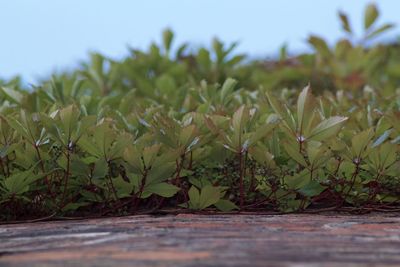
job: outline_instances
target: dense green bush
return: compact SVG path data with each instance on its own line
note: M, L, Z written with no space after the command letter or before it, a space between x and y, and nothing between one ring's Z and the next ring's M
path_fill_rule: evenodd
M104 215L179 209L199 210L215 208L221 211L246 210L287 212L322 209L392 210L400 201L400 49L397 43L367 46L367 41L392 26L376 26L377 9L371 5L366 10L364 35L357 46L347 39L340 40L332 49L323 39L313 36L308 39L315 52L288 58L283 47L280 59L273 61L252 61L234 53L235 44L227 46L215 39L210 50L203 48L190 52L188 44L172 50L173 32L164 31L162 45L151 44L149 51L130 50L131 55L119 62L94 53L90 61L77 70L56 75L30 90L24 88L18 78L8 81L0 81L0 207L2 220L48 216ZM340 17L344 30L352 34L347 17L341 12Z

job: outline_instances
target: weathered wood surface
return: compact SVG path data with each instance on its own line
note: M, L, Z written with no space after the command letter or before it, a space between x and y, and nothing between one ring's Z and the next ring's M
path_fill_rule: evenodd
M76 221L61 221L7 225L0 225L0 266L222 266L371 266L400 266L400 214L383 215L379 214L353 216L342 215L207 215L149 216L137 216Z

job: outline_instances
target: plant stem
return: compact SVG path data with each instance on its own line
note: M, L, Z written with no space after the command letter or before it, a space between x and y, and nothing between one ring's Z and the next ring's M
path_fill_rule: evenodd
M3 163L3 161L1 157L0 158L0 165L2 169L3 173L5 177L9 176L9 174L7 174L7 171Z
M349 188L345 194L344 194L342 202L340 205L343 205L343 203L345 200L349 195L351 191L354 186L357 175L358 177L359 171L359 167L360 163L356 163L358 164L355 164L356 168L353 173L351 177L351 183ZM344 191L344 186L341 191L342 194Z
M69 177L70 167L70 154L68 146L67 149L66 155L67 159L67 164L66 171L64 177L64 189L62 197L61 206L61 208L64 207L65 201L67 190Z
M193 153L194 152L190 151L190 158L189 165L188 169L191 170L192 170L193 158Z
M250 192L255 192L256 187L255 186L255 168L254 168L250 170L251 176L250 188Z
M113 183L112 178L113 177L109 176L110 185L113 193L116 200L116 201L120 201L119 200L115 187Z
M43 174L45 174L45 169L43 161L41 157L41 155L38 147L35 143L34 146L34 147L36 151L38 159L39 159L41 169ZM48 188L48 193L51 194L51 186L49 182L48 177L46 174L44 178L45 180L45 182Z
M182 154L180 158L181 158L181 159L180 163L179 160L176 160L176 172L175 183L179 188L180 186L180 174L183 167L184 162L185 158L185 154Z
M242 209L244 204L244 186L243 179L245 166L244 165L242 152L240 152L238 153L239 161L239 172L240 176L239 179L240 197L240 209Z
M137 211L141 196L143 192L146 182L147 175L148 171L148 170L145 166L145 169L142 178L140 188L136 197L134 206L134 210L135 212Z

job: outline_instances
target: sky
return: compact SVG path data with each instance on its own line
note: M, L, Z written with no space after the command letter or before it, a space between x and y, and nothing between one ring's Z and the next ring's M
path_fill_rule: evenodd
M121 58L128 54L128 47L145 49L152 41L161 42L161 31L169 26L176 34L175 45L188 41L195 47L210 46L212 38L216 36L225 42L240 42L237 52L243 52L254 57L263 57L275 55L283 44L287 43L289 54L309 50L306 40L309 34L315 34L324 37L331 43L345 35L341 29L337 15L337 11L341 10L348 14L353 28L357 35L362 35L363 13L366 5L372 1L356 0L219 0L79 0L0 0L0 77L7 78L20 74L25 82L32 83L57 71L69 69L86 59L90 51L100 52L115 59ZM400 1L392 0L375 1L381 13L378 23L391 22L399 26L386 35L390 37L399 36L400 18L398 14L400 7Z

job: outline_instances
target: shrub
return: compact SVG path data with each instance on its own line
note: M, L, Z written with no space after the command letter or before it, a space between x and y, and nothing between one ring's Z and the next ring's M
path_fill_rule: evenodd
M313 36L308 39L316 51L312 54L303 54L289 59L284 50L279 61L243 61L246 56L233 54L236 43L228 46L215 39L211 50L203 48L187 54L187 44L180 46L172 57L173 32L165 30L162 45L151 44L149 51L130 50L131 55L119 62L93 53L90 61L77 70L57 75L30 90L25 89L18 78L1 82L0 153L0 215L3 220L48 216L106 215L179 209L201 210L213 207L221 211L244 210L288 212L321 209L392 210L399 203L400 189L400 75L397 70L400 64L399 44L353 45L348 39L340 41L331 49L322 38ZM392 26L388 24L375 28L377 9L371 5L366 10L364 42ZM351 34L348 18L340 13L343 29ZM316 88L314 96L308 84L300 93L298 87L309 82Z

